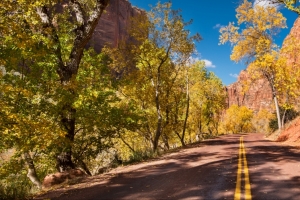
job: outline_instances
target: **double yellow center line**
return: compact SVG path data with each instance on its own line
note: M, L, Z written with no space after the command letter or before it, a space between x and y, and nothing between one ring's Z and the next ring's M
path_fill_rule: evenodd
M236 187L235 191L234 200L239 200L241 199L242 187L242 173L244 173L244 182L245 186L244 189L245 193L244 198L246 200L251 200L252 198L251 193L251 189L249 177L249 173L247 164L246 153L243 141L243 137L240 137L239 152L238 167L237 176Z

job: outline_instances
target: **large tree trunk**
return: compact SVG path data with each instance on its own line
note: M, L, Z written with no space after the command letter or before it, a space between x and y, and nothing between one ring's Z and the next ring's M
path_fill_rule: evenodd
M53 14L49 8L45 6L42 6L37 9L37 13L40 17L45 30L44 35L48 36L56 46L54 51L57 61L57 72L60 78L62 86L69 85L72 78L76 77L83 54L84 49L91 37L96 27L103 12L106 8L110 0L97 0L93 12L88 16L88 12L84 10L84 8L79 0L71 0L66 3L68 3L72 11L69 15L74 17L74 24L76 27L74 30L75 34L75 38L73 42L73 46L66 64L64 64L62 57L62 50L56 26L54 25ZM70 97L76 97L76 91L72 89L67 89L66 92L69 98L67 102L65 102L61 112L61 125L66 132L66 136L68 143L66 147L57 157L57 167L60 172L74 168L75 166L72 160L72 145L75 136L76 114L76 109L72 108L73 98L69 101ZM52 30L49 35L49 29Z
M37 175L34 163L33 162L31 155L27 152L25 153L24 154L24 158L26 165L27 163L28 171L27 176L34 185L36 186L40 189L42 189L42 185Z
M72 160L72 144L74 140L75 134L76 116L75 118L76 110L77 109L72 108L72 106L67 103L66 103L61 114L61 123L63 127L67 133L66 135L67 141L65 148L57 157L57 163L56 165L59 172L67 171L68 170L76 168Z

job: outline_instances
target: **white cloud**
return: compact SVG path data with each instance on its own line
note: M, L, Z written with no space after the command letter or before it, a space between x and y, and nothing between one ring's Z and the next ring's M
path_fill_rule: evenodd
M231 73L229 74L231 77L238 78L238 74L234 74Z
M207 68L215 68L216 67L212 62L212 61L204 59L201 61L204 61L206 69Z
M280 5L279 3L274 3L274 1L270 0L255 0L254 4L253 4L254 6L257 5L264 7L269 7L269 6L278 8Z
M200 59L197 57L190 57L188 60L188 62L192 64L198 62Z
M223 27L224 27L224 25L218 24L217 24L212 28L215 29L219 29Z

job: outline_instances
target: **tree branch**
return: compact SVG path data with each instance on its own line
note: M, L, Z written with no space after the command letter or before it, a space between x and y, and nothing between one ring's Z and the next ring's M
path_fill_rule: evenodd
M58 35L54 25L52 24L52 20L50 16L49 10L46 6L42 6L37 8L37 13L40 17L41 18L44 30L43 34L51 39L55 45L54 52L57 58L57 64L58 64L57 68L57 72L62 79L63 73L63 68L65 68L62 57L62 50ZM46 33L45 30L47 29L50 28L51 30L51 34Z

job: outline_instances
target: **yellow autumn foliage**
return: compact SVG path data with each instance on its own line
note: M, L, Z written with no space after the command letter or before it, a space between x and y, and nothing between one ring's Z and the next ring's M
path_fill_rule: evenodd
M243 133L252 132L253 130L253 126L251 122L251 121L253 117L253 111L244 106L239 106L234 104L227 109L224 118L223 116L223 120L221 123L221 131L219 132L228 133L232 133L234 134L239 133Z

